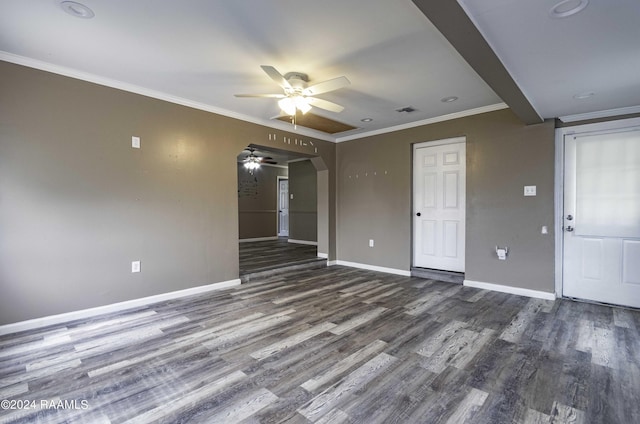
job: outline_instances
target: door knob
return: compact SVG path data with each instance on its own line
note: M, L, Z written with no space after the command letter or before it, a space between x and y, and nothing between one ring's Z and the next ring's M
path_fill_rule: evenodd
M566 219L569 221L573 220L573 216L571 215L567 215Z
M422 213L418 212L417 211L416 216L420 217L422 215L420 214Z
M573 232L574 230L575 229L571 226L567 226L565 229L565 231L569 232Z

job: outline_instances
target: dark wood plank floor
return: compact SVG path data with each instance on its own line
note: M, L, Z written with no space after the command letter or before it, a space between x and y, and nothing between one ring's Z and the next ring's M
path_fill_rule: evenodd
M640 312L561 300L551 302L437 282L335 266L327 268L285 274L230 289L162 303L121 313L29 332L0 337L0 399L36 401L22 410L0 408L0 422L33 423L282 423L567 423L640 423Z
M289 243L286 238L279 238L276 240L271 240L251 242L243 242L239 244L239 267L241 276L249 274L262 272L285 267L306 264L319 260L324 260L317 257L317 246L293 243Z

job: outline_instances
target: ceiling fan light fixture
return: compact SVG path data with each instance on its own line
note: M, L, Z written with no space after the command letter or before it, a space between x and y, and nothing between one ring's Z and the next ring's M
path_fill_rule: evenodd
M262 158L255 156L252 152L250 155L245 158L243 162L243 166L246 168L251 175L255 170L260 168Z
M288 115L293 116L296 114L296 104L294 100L290 97L286 97L278 101L278 106L279 104L280 109Z
M301 111L303 115L310 111L311 107L308 101L305 97L300 96L296 96L294 100L295 105L297 109Z

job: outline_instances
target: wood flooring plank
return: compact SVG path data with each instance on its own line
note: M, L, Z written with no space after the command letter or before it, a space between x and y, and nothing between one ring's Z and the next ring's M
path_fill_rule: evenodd
M484 403L489 394L485 392L474 388L472 388L469 393L458 406L446 422L446 424L456 424L468 422L472 422L474 416L477 411Z
M213 394L222 390L226 387L246 377L244 373L240 371L236 371L226 376L192 391L186 396L177 401L165 403L142 414L138 415L133 419L125 421L125 424L140 424L151 423L176 413L183 408L200 402Z
M328 388L322 392L306 405L298 410L299 413L314 422L327 413L336 407L339 407L340 401L347 395L354 392L364 386L367 382L371 380L391 366L398 359L384 353L380 353L375 357L368 361L348 375L345 379Z
M343 334L351 330L367 323L372 320L376 319L389 309L382 307L381 306L353 317L346 321L341 323L330 330L329 331L334 334L339 335Z
M308 380L300 386L310 392L312 392L341 376L344 372L366 360L371 356L378 353L386 347L388 344L380 340L377 340L336 363L322 374Z
M251 357L255 359L261 360L285 350L319 334L330 330L336 327L336 324L330 323L323 323L307 330L288 337L283 340L274 343L250 354Z

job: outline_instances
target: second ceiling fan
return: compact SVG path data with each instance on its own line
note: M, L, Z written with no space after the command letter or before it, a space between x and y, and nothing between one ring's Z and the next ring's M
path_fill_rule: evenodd
M277 98L280 108L288 115L295 116L298 110L304 114L310 110L312 106L337 113L342 111L344 107L335 103L313 96L320 94L329 92L350 85L350 81L344 76L335 78L308 86L309 79L306 74L297 72L290 72L284 75L279 72L272 66L262 65L261 67L267 75L283 89L285 93L279 94L236 94L237 97Z

